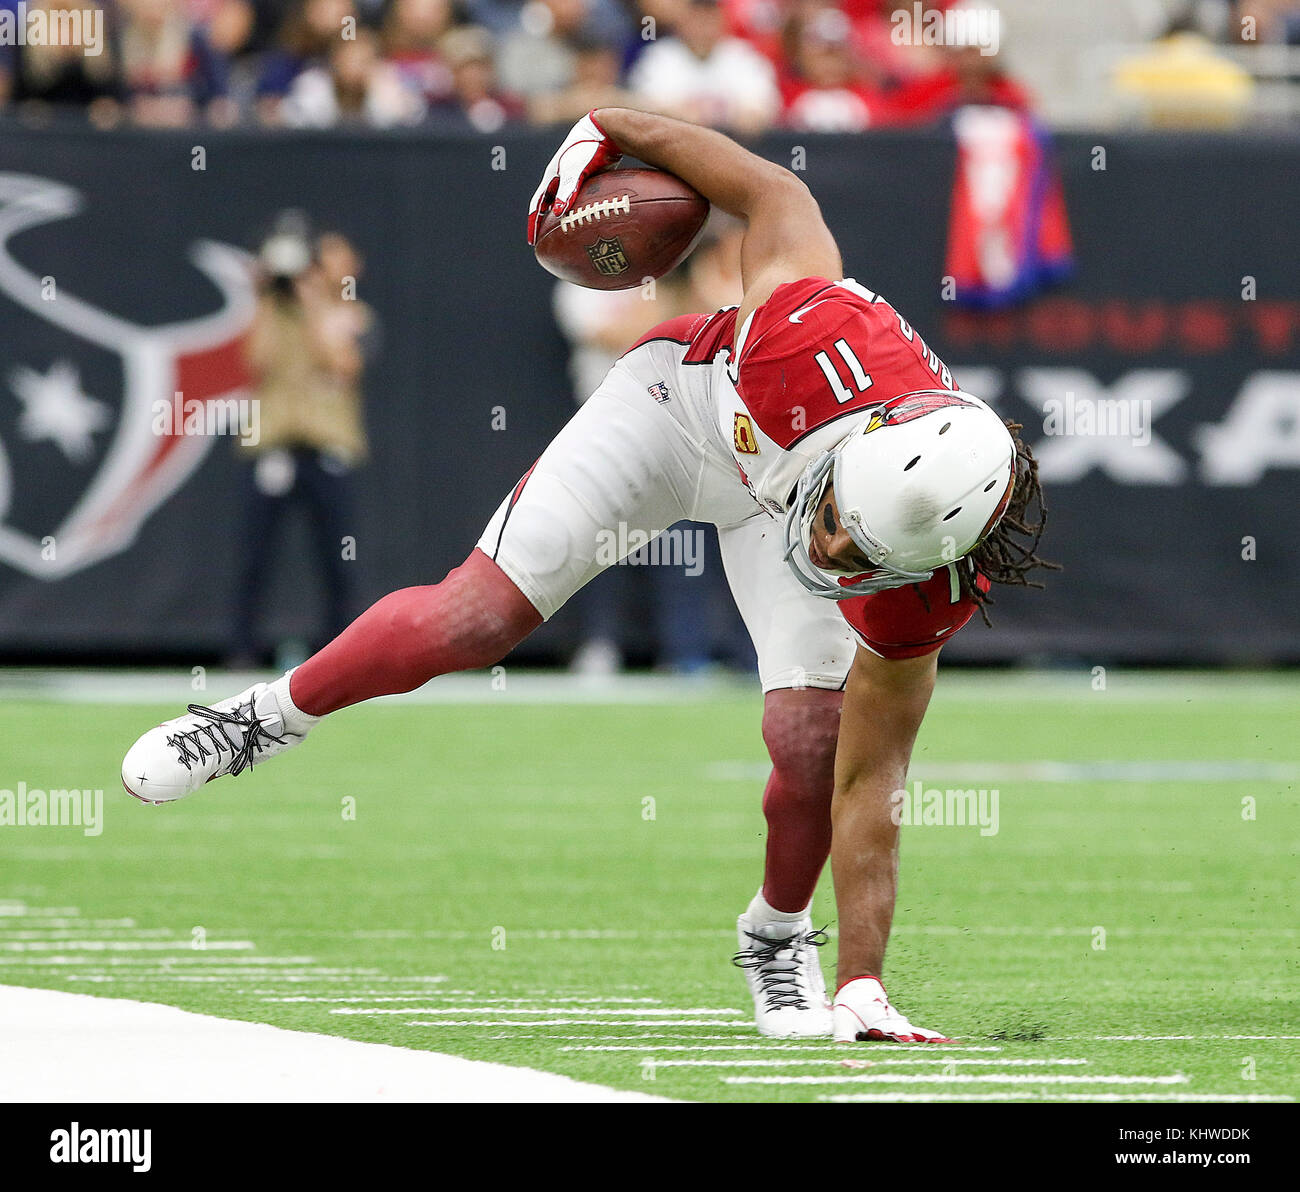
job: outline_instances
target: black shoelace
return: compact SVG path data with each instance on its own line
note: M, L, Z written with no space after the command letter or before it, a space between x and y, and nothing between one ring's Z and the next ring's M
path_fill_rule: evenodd
M754 942L754 946L737 952L731 963L741 968L758 970L756 975L769 1011L784 1008L809 1009L806 997L800 992L798 977L800 965L799 953L805 946L822 947L829 938L823 928L802 934L796 933L786 938L772 939L747 931L743 933ZM783 960L779 954L787 950L791 957Z
M228 773L235 774L253 766L255 753L265 748L268 743L284 744L284 739L270 734L255 714L251 700L248 704L237 706L233 711L223 712L201 705L189 704L186 711L210 722L199 727L169 736L166 743L177 750L178 758L188 771L195 763L202 763L214 754L219 757L224 753L233 754ZM243 733L242 743L237 746L227 732L227 725L239 728Z

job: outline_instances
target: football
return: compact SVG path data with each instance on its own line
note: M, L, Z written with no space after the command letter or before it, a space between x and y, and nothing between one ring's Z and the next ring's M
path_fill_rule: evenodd
M578 193L572 207L562 217L549 212L541 218L535 246L537 260L554 276L587 288L610 291L629 289L665 275L685 258L697 242L709 213L709 203L695 190L670 172L647 168L608 169L591 177Z

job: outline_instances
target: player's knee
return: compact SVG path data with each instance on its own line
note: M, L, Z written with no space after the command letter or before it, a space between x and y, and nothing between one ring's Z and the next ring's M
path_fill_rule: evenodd
M847 831L851 833L855 849L865 857L883 858L896 853L899 841L899 824L898 805L893 797L883 795L877 792L837 788L831 802L831 819L833 827L849 820L848 828L835 827L835 831Z
M388 638L410 659L419 683L436 674L482 667L497 663L541 622L541 617L513 583L486 557L477 553L436 585L410 588L389 595L382 601Z
M451 614L467 642L473 646L479 656L476 666L490 665L500 660L542 623L542 617L517 586L496 564L480 551L475 549L462 565L451 572L438 587L446 589L451 606Z
M763 736L775 768L784 775L819 789L833 782L834 759L839 727L842 692L811 688L772 691L766 696L762 728Z
M466 638L474 656L467 669L493 665L500 661L532 631L535 625L522 623L519 619L492 607L481 607L471 612L472 628Z

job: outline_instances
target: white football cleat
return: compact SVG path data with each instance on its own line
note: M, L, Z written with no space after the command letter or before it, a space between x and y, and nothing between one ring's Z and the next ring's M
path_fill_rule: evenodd
M837 992L833 1006L833 1038L837 1042L881 1041L927 1043L951 1043L956 1041L936 1032L913 1026L905 1017L889 1004L883 985L876 977L864 976L847 981Z
M302 712L294 706L288 694L289 674L271 683L258 683L238 695L208 707L190 703L185 714L153 728L138 739L125 756L122 767L122 783L127 792L145 803L160 804L184 798L212 779L227 774L237 774L298 744L320 718Z
M743 969L755 1006L755 1015L759 1033L765 1036L781 1038L825 1038L831 1033L832 1021L818 951L828 938L823 930L814 930L810 917L794 921L759 922L747 912L738 918L739 950L732 963Z

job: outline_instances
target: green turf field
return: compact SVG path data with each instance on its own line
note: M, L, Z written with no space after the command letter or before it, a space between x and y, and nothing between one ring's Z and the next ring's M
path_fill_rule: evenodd
M959 1036L966 1047L933 1049L759 1040L740 973L731 966L735 922L761 877L763 757L757 693L737 686L619 688L619 698L560 703L568 688L492 690L486 674L443 689L469 702L383 702L339 713L296 752L169 807L143 807L117 789L118 759L138 733L184 703L67 702L14 696L0 700L1 788L104 788L104 832L91 838L74 827L0 826L0 982L159 1001L206 1013L534 1067L604 1084L692 1100L1226 1098L1295 1096L1300 1088L1297 859L1300 817L1300 680L1287 676L1111 674L1100 692L1084 670L1074 675L944 674L914 758L912 775L926 786L997 789L999 831L921 825L905 828L900 899L886 978L893 1000L919 1024ZM818 923L835 921L828 873L814 907Z

